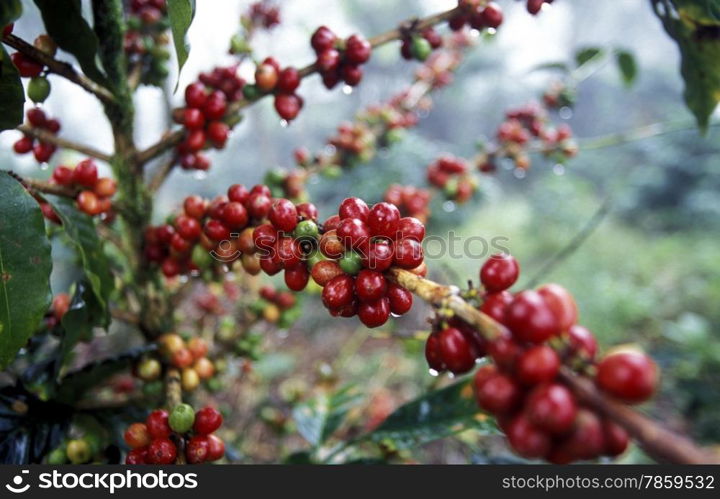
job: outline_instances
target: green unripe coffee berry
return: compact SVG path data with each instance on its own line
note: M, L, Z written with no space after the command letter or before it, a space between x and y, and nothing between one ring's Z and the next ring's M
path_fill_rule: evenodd
M265 180L266 184L273 186L274 185L278 186L283 184L287 176L287 172L285 170L276 168L271 170L267 172L265 176Z
M27 97L35 103L41 103L45 101L49 95L51 90L51 86L49 81L46 77L40 76L32 78L29 82L27 89Z
M336 165L332 165L322 168L320 171L321 175L327 178L332 179L336 179L342 176L342 168Z
M201 245L196 245L193 249L191 256L192 262L196 264L198 268L202 269L206 269L212 265L214 260L209 252Z
M61 465L67 463L67 458L66 449L64 446L60 446L49 453L47 457L47 464L54 465Z
M329 259L318 249L314 249L307 258L307 263L308 269L312 269L316 264L320 262Z
M362 260L361 255L354 251L347 251L338 261L340 268L346 273L352 275L357 274L361 270L362 266Z
M195 410L188 404L182 403L173 408L169 416L169 424L173 431L183 434L188 432L193 426L195 418Z
M142 391L145 397L154 399L158 397L162 394L163 390L163 383L159 380L146 383L142 386Z
M293 234L295 238L309 239L313 238L317 238L319 234L319 230L317 225L314 221L310 220L304 220L299 222L294 230Z
M256 100L261 94L260 90L256 86L252 84L246 84L243 88L243 94L246 100L251 101Z
M420 36L413 36L411 43L411 53L414 58L420 61L425 61L429 56L432 51L432 48L429 42L424 38Z
M74 440L70 440L67 445L66 454L71 463L76 464L80 464L87 463L92 457L91 447L85 439L76 439Z

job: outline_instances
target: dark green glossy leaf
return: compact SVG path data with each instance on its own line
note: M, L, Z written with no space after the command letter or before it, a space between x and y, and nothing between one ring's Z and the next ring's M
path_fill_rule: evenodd
M5 172L0 172L0 365L3 369L10 363L20 349L35 331L50 303L51 293L49 280L52 267L50 244L46 235L44 221L39 205L18 181Z
M104 359L100 361L89 364L78 370L67 374L62 380L58 388L56 399L61 402L70 403L80 399L90 388L97 386L100 382L117 373L128 369L143 355L155 349L154 345L146 345L148 346L137 347L115 356Z
M604 54L603 49L596 47L589 47L578 50L575 55L575 62L578 67L583 65L593 60L601 58Z
M167 3L168 14L176 53L178 62L178 81L179 75L189 55L189 47L186 42L186 35L194 17L195 9L195 0L168 0Z
M677 8L677 12L668 12L667 3L654 0L656 14L660 18L667 33L676 41L681 55L681 71L685 84L684 97L686 104L695 117L699 127L703 133L707 130L710 118L720 99L720 26L718 15L719 8L717 0L710 2L703 0L672 0L672 4Z
M106 76L99 66L97 57L98 49L98 40L93 30L82 15L81 0L34 0L41 13L46 30L60 48L74 55L86 76L101 84L107 84Z
M0 45L0 131L11 129L21 124L23 120L23 107L25 100L24 90L17 69L13 64L3 45Z
M346 387L331 395L322 395L304 404L297 406L293 411L293 416L296 422L299 433L314 447L318 447L338 429L345 419L348 412L359 400L360 396L353 387Z
M447 387L426 394L402 406L394 412L376 429L365 437L375 442L390 440L399 449L409 449L469 429L475 429L486 432L494 432L495 425L489 417L479 411L473 393L471 381L462 381Z
M568 65L562 62L551 62L547 63L544 63L534 66L531 71L550 70L560 71L566 73L570 72Z
M63 330L58 352L56 376L59 372L60 368L68 359L73 349L79 341L89 341L92 337L92 330L94 326L102 326L106 317L102 306L88 284L84 282L78 282L69 308L62 320L62 326Z
M615 53L615 58L623 83L628 87L632 86L637 77L638 69L635 58L631 52L620 50Z
M113 287L113 281L107 258L104 252L102 240L98 237L94 221L91 217L79 211L72 200L47 195L47 199L62 221L63 228L75 247L80 257L85 274L96 297L97 302L104 314L104 318L99 325L106 326L109 322L108 299Z
M3 0L0 4L0 28L6 26L11 23L15 21L21 16L22 12L22 2L19 0Z

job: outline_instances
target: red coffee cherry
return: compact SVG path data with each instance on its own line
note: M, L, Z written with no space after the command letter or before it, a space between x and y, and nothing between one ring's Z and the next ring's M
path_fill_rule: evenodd
M289 289L293 291L302 291L308 283L310 276L309 272L304 264L297 265L298 266L285 270L284 276L284 280Z
M319 285L323 287L331 280L336 277L344 274L344 273L337 262L332 260L324 260L315 264L312 269L311 274L314 281Z
M345 56L346 60L352 64L361 64L367 62L371 56L372 48L371 44L361 35L355 34L346 39Z
M21 77L30 77L30 78L38 76L42 73L44 66L40 63L20 52L16 52L11 55L12 62L16 67Z
M424 224L414 217L402 217L399 221L397 229L397 239L413 239L417 241L422 242L425 236L425 228Z
M480 273L480 279L484 287L491 292L497 292L505 290L512 286L516 281L519 275L519 265L516 259L510 255L506 254L495 254L488 259L481 268Z
M95 185L93 190L96 195L101 198L107 198L112 197L115 193L117 189L117 184L113 179L106 177L102 178L99 178Z
M552 381L557 376L560 366L560 359L556 352L550 347L546 345L539 345L530 348L521 354L517 361L517 377L523 384L532 385Z
M171 429L168 422L169 416L168 412L159 408L158 410L152 411L148 416L145 423L149 434L154 439L161 439L169 437L171 433Z
M227 100L223 92L216 90L209 94L202 108L205 116L206 120L218 120L222 119L226 112L227 108Z
M389 301L385 296L375 301L362 302L358 305L357 314L363 324L370 328L378 327L384 324L388 320L390 313L390 308Z
M432 332L429 336L426 342L425 349L425 357L429 367L439 373L446 370L447 367L442 359L439 344L439 332Z
M139 448L133 449L126 454L125 464L131 465L146 464L149 462L147 460L148 448L146 447Z
M244 204L248 201L250 194L246 187L241 184L232 184L228 189L227 194L229 201L237 202L243 204Z
M545 2L545 0L527 0L527 5L526 3L527 10L530 14L535 15L539 13L542 7Z
M567 331L570 327L576 323L578 315L577 305L573 297L566 289L559 285L555 284L545 284L536 291L541 295L556 317L560 331Z
M148 447L147 452L146 461L151 464L171 464L175 462L177 455L177 449L174 443L167 438L158 438L153 440Z
M31 151L34 143L34 139L28 136L24 136L15 142L13 146L13 150L18 154L25 154Z
M209 406L207 406L196 412L194 425L193 428L195 432L201 435L209 435L218 429L222 424L223 418L219 411Z
M270 221L276 229L286 232L291 232L298 225L298 215L297 210L292 202L286 199L278 199L273 203L268 216Z
M397 315L402 315L406 313L411 309L413 302L413 297L411 292L394 283L388 283L387 296L389 300L391 313Z
M223 148L228 139L230 132L230 127L226 123L219 121L213 121L208 124L206 134L208 139L212 142L214 147L219 148Z
M558 435L566 433L572 429L577 412L577 404L573 395L565 386L555 383L538 385L529 395L526 402L525 410L531 422L542 430Z
M585 327L576 324L570 327L567 332L570 353L574 355L580 355L589 360L594 359L598 349L597 341L593 334Z
M388 285L383 275L377 272L370 270L361 270L356 277L355 286L356 294L359 299L364 302L370 302L378 300L384 296L388 290Z
M597 367L596 382L602 390L628 403L638 403L643 402L650 398L657 387L659 374L657 366L651 358L642 352L626 350L609 354L601 360Z
M198 464L208 460L209 452L209 444L208 437L204 435L199 435L191 437L187 444L185 453L186 453L187 462L191 464Z
M438 344L441 357L448 370L456 374L461 374L469 371L475 366L475 361L478 356L477 352L474 346L465 336L460 330L454 327L449 327L442 330L438 333Z
M217 241L230 240L230 229L220 221L214 219L210 219L205 223L204 230L205 235L212 240Z
M629 435L623 428L611 421L607 420L603 420L602 424L605 447L603 453L605 455L613 457L618 456L625 452L629 444Z
M522 351L520 346L512 337L509 332L504 331L500 337L492 341L488 346L488 353L501 370L508 372L512 372L515 368L516 362Z
M486 314L498 322L503 323L505 318L505 311L510 302L512 302L513 298L512 294L507 291L499 291L501 292L488 293L485 295L483 303L479 308L480 311Z
M421 244L417 241L413 239L402 239L394 243L395 259L395 264L399 267L407 269L414 269L423 263L423 250Z
M77 198L77 203L80 210L89 215L92 216L99 214L101 212L100 207L97 196L91 191L81 191Z
M131 449L136 449L144 447L151 443L152 438L146 425L142 423L132 423L127 429L124 434L124 440Z
M522 456L528 458L541 458L548 454L551 449L552 442L550 438L546 433L534 426L524 414L520 414L513 419L508 425L506 434L510 444L517 453Z
M525 290L516 295L511 303L507 306L505 316L505 324L509 327L516 338L521 341L533 343L542 343L559 332L558 322L552 311L540 294L532 290Z
M202 232L201 226L197 219L184 215L179 215L174 222L175 227L179 236L189 241L193 241L199 238Z
M255 82L257 87L264 92L270 92L276 87L279 77L278 70L273 64L260 64L255 71Z
M207 461L215 461L222 458L225 453L225 447L224 442L220 438L213 434L205 436L208 442L208 450Z
M199 196L194 195L187 197L184 201L183 206L185 214L190 217L197 219L201 219L205 215L206 207L206 202Z
M359 85L362 79L363 75L363 71L360 66L352 65L344 65L341 69L341 76L344 82L348 85L352 87Z
M195 108L186 108L183 110L182 121L183 125L188 129L200 129L204 127L205 123L205 117L201 109Z
M577 414L573 431L559 443L558 452L569 457L573 460L584 459L592 459L597 457L603 453L605 449L605 441L602 423L599 417L589 409L579 408Z
M246 207L251 217L258 219L266 218L272 206L272 201L269 195L258 193L254 193L250 192Z
M366 222L371 209L368 206L363 200L356 197L350 197L343 200L340 205L338 213L341 220L349 218L354 218Z
M397 234L399 226L399 222L401 217L399 209L394 205L384 202L374 204L367 217L367 223L373 236L382 236L390 238L394 238Z
M295 94L279 94L275 96L274 105L276 111L281 118L287 121L291 121L296 118L303 106L303 100Z
M313 34L311 38L311 46L316 53L322 52L333 47L337 39L336 35L331 30L325 26L320 26Z
M98 176L97 167L93 161L88 159L89 160L84 160L77 164L73 172L73 182L78 184L84 187L93 188L98 180Z
M187 86L185 90L185 100L188 107L193 108L203 108L207 99L207 95L205 86L202 83L196 82Z
M280 72L276 87L279 92L290 94L294 92L300 85L301 79L299 71L293 67L287 67Z
M509 414L516 408L521 399L522 392L520 387L509 377L500 373L491 373L483 370L482 374L477 374L481 377L475 381L475 392L478 403L481 408L495 415Z
M306 220L312 220L317 221L319 214L317 207L314 204L306 202L295 205L298 212L298 215L302 217Z
M334 278L327 283L323 289L322 294L322 300L324 305L330 309L338 309L351 304L354 297L354 280L349 276L344 274Z
M394 261L394 250L392 245L385 241L376 241L370 243L364 255L363 253L363 266L378 272L383 272L391 267Z
M182 269L179 262L172 258L167 258L162 262L161 269L162 273L168 278L171 278L179 275Z
M334 79L334 83L337 83L339 79L338 73L336 72L339 67L341 60L341 55L339 51L333 48L329 48L318 53L318 55L316 63L320 72L323 73L323 79L327 87L327 83L324 78L332 76Z
M502 10L500 6L494 2L490 2L484 8L481 15L483 24L490 28L498 28L502 24L503 20L503 14Z
M370 239L370 229L362 220L355 218L346 218L341 221L336 232L337 236L345 248L358 248L362 246L367 245Z
M321 236L319 243L319 248L322 254L330 258L336 259L344 254L345 247L337 235L336 230L330 230Z
M224 205L221 212L222 221L227 227L237 229L243 228L247 225L249 217L246 209L243 204L231 201Z

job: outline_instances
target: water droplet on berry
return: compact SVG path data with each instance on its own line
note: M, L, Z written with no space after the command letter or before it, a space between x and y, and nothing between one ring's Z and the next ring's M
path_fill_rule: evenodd
M280 126L283 128L287 128L289 126L289 122L287 120L283 119L281 119L280 122Z
M428 371L431 376L435 377L439 376L439 372L431 368Z
M449 379L453 379L455 378L455 374L451 372L448 373L448 377Z
M402 316L400 314L396 314L391 312L390 315L390 316L394 318L398 318Z
M191 270L190 275L192 277L199 277L200 275L200 271L196 269L192 269L194 270Z
M202 170L196 170L193 175L193 177L197 180L205 180L207 177L207 172L206 172Z
M48 170L49 166L49 163L45 162L44 162L40 164L39 168L43 171Z
M553 172L554 174L559 176L564 175L565 171L565 167L561 164L558 163L553 166Z
M526 174L526 172L524 169L520 168L515 168L513 172L513 174L517 179L521 179L525 178Z
M353 88L349 85L344 85L342 89L343 94L348 95L352 94L353 90Z
M567 106L563 106L558 110L558 114L562 119L566 120L570 119L573 115L573 112L571 108Z
M330 155L334 155L336 152L336 147L332 145L328 144L323 149L324 154Z
M452 201L445 201L442 206L444 211L449 213L454 212L456 208L456 204Z
M497 29L495 28L488 28L487 30L488 34L493 35L497 33Z
M185 284L183 283L187 283L189 279L187 275L181 275L179 278L179 282Z

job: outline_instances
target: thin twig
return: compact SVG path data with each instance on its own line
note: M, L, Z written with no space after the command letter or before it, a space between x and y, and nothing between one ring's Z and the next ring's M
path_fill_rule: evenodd
M178 160L177 155L173 153L168 157L166 161L159 165L156 171L155 171L148 184L148 190L152 193L156 192L161 187L165 180L173 169Z
M47 67L49 72L59 75L78 85L87 91L95 95L102 101L109 103L114 101L114 96L108 89L96 83L77 71L68 63L59 61L18 37L11 34L2 38L2 42L12 47Z
M60 196L74 199L79 192L77 188L62 186L45 181L29 178L24 178L12 171L6 170L1 170L10 175L27 188L28 190L40 193Z
M583 402L593 407L622 427L641 445L648 454L662 461L681 464L720 463L720 456L699 447L689 439L675 434L638 412L602 394L589 379L563 368L561 379ZM506 328L459 297L457 288L445 286L423 278L406 270L391 268L388 275L395 282L436 307L447 307L471 326L475 327L482 336L491 341L502 333Z
M38 139L44 142L50 143L62 148L76 151L93 158L106 162L111 161L111 155L102 152L88 146L65 139L51 133L46 130L33 127L24 124L17 127L17 130L24 134Z

